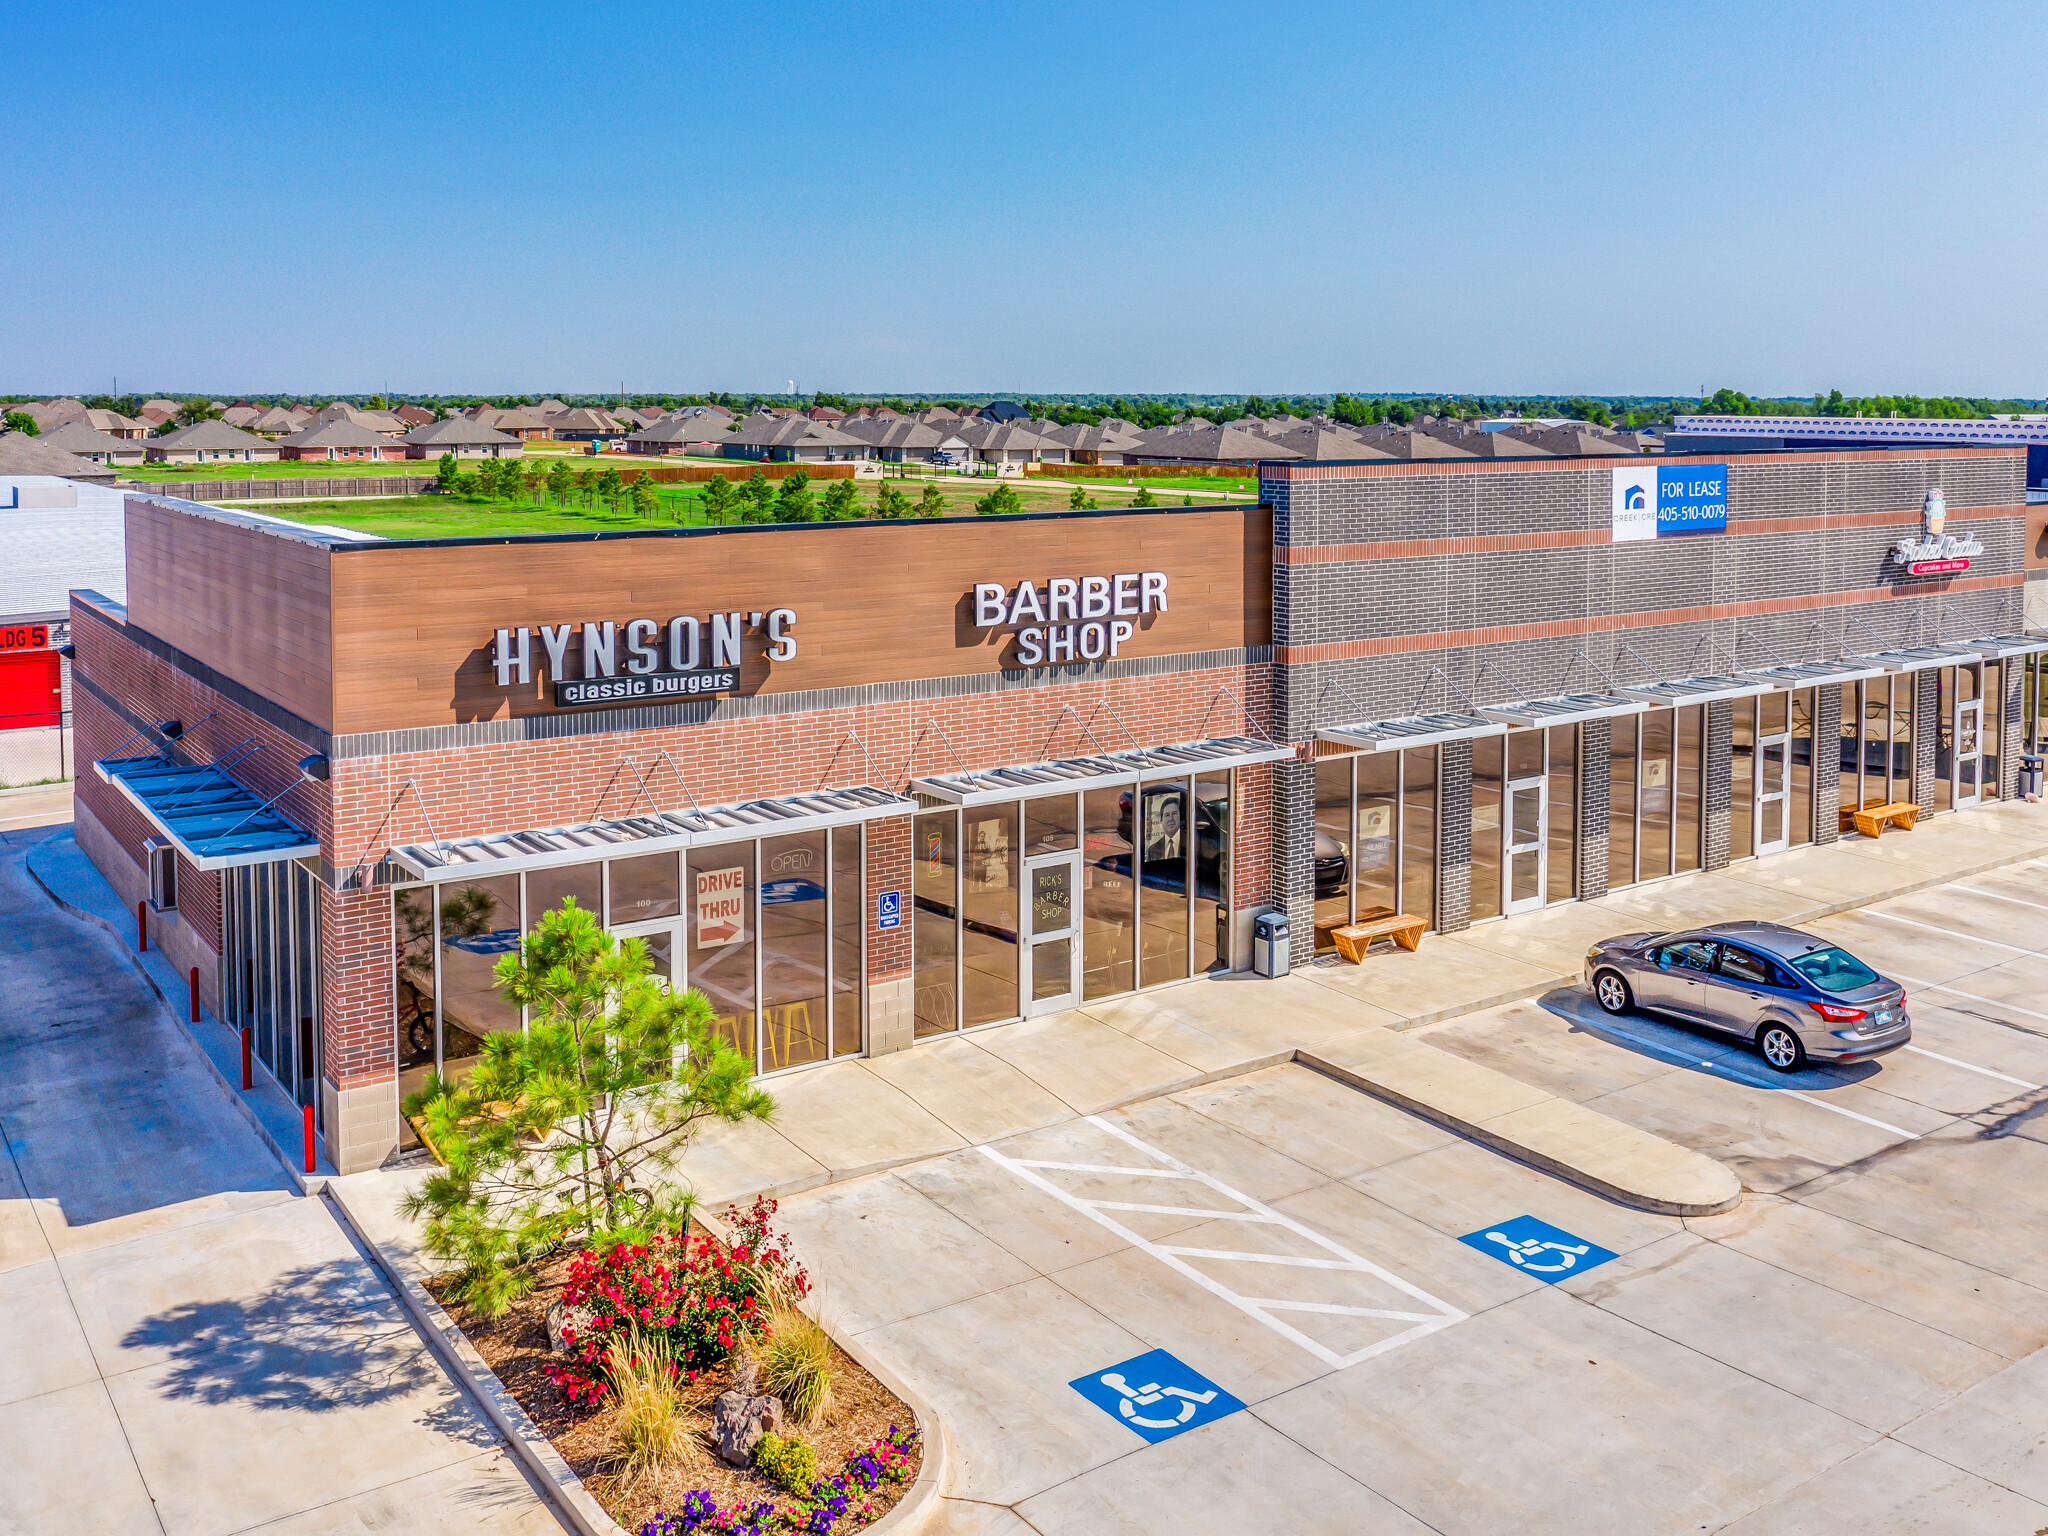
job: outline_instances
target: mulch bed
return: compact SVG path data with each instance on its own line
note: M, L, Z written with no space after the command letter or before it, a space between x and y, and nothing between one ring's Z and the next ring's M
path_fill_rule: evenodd
M705 1489L721 1506L764 1500L790 1505L791 1497L752 1471L730 1468L706 1445L697 1463L624 1488L606 1471L613 1449L608 1410L574 1407L548 1378L542 1367L560 1358L550 1353L545 1322L547 1308L559 1297L570 1262L566 1254L543 1267L530 1291L499 1319L487 1319L444 1297L445 1282L435 1276L424 1283L460 1326L501 1381L611 1516L630 1533L657 1512L677 1512L690 1490ZM816 1451L819 1476L829 1476L893 1426L912 1427L916 1418L903 1402L835 1345L832 1352L835 1406L820 1423L791 1429ZM708 1431L712 1399L728 1385L722 1372L713 1372L685 1391L696 1427ZM912 1484L880 1486L869 1499L880 1518Z

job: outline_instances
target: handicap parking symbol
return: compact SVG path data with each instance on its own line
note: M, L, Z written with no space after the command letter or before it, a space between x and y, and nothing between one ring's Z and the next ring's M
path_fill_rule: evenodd
M1525 1214L1460 1237L1460 1241L1550 1284L1616 1258L1617 1254Z
M1164 1350L1154 1350L1097 1373L1080 1377L1069 1383L1077 1392L1149 1442L1156 1443L1242 1409L1245 1404Z

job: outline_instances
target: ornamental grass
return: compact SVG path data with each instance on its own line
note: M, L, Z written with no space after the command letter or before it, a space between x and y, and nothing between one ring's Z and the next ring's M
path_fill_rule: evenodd
M830 1412L833 1402L832 1343L824 1327L785 1293L772 1294L766 1311L764 1335L756 1350L761 1390L780 1398L786 1413L795 1424L812 1425Z
M605 1364L610 1387L612 1430L618 1446L617 1468L620 1479L629 1486L674 1467L701 1463L702 1455L676 1380L677 1370L669 1340L661 1333L644 1333L636 1324L613 1338L606 1351Z

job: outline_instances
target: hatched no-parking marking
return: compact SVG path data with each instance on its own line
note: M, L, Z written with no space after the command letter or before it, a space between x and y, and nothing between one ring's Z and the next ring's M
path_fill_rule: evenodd
M1086 1122L1153 1159L1154 1167L1008 1157L985 1144L978 1149L990 1160L1077 1211L1336 1369L1342 1369L1464 1320L1466 1314L1288 1216L1153 1147L1103 1117L1089 1115ZM1362 1306L1246 1294L1192 1265L1191 1260L1356 1274L1395 1289L1429 1311ZM1319 1252L1302 1254L1195 1247L1147 1239L1116 1218L1112 1212L1143 1213L1245 1223L1293 1234ZM1194 1183L1232 1203L1235 1208L1214 1209L1144 1201L1092 1198L1068 1191L1046 1175L1061 1172L1132 1180L1134 1196L1163 1185ZM1386 1320L1411 1326L1360 1349L1341 1354L1274 1314L1317 1314Z

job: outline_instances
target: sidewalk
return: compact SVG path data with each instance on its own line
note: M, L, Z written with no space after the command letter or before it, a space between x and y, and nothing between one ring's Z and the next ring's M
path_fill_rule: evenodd
M1361 965L1324 960L1272 981L1242 975L1203 980L916 1045L902 1052L806 1069L768 1080L778 1106L775 1124L712 1128L701 1135L680 1170L708 1204L793 1193L1301 1058L1367 1090L1466 1130L1520 1109L1508 1089L1527 1089L1497 1072L1482 1080L1446 1068L1444 1101L1417 1105L1396 1082L1375 1087L1369 1062L1389 1055L1370 1035L1412 1029L1577 982L1589 943L1621 931L1688 927L1746 917L1796 924L2048 853L2048 804L2010 803L1933 819L1916 831L1813 847L1491 923L1455 936L1427 939L1416 952L1376 951ZM1416 1053L1436 1051L1418 1040L1401 1053L1405 1080L1428 1079ZM1559 1128L1581 1146L1585 1127Z

